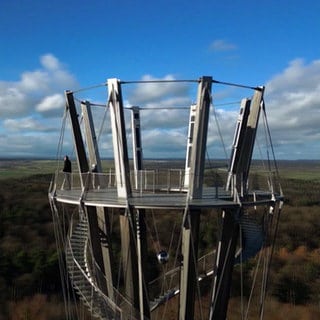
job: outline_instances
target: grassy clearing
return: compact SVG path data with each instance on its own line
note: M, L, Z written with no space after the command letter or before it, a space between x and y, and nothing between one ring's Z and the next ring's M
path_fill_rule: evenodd
M280 161L279 164L279 169L281 178L290 179L304 180L313 181L319 181L320 183L320 161Z
M49 174L53 173L56 169L57 165L57 161L53 160L0 160L0 180L8 179L13 178L21 178L26 177L37 174Z
M280 176L283 178L290 179L305 180L320 181L320 168L316 170L315 170L311 168L306 168L302 170L301 169L297 170L293 169L289 170L281 170Z
M14 160L0 159L0 180L11 179L23 178L39 174L53 174L57 169L62 171L63 165L63 158L59 161L55 160ZM113 161L107 160L102 161L103 170L107 171L110 168L114 168ZM73 159L72 164L73 171L78 171L75 159L74 161Z

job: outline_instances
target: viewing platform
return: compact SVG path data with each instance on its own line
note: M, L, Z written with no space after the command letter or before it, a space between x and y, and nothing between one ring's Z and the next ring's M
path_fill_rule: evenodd
M70 174L70 179L71 185L70 189L65 189L65 174L62 172L56 172L55 179L54 196L58 202L73 204L78 205L81 201L84 205L91 206L96 206L126 208L129 206L139 209L183 209L187 206L192 209L223 207L228 208L239 207L239 204L233 201L230 192L221 187L205 187L201 198L197 199L188 199L188 191L184 184L184 170L174 169L169 169L165 171L147 170L140 171L136 176L134 172L131 172L132 193L126 198L122 198L118 196L114 172L104 173L99 174L93 173L82 174L83 181L85 181L86 186L82 188L80 176L77 172Z
M132 171L130 175L132 190L131 194L126 198L118 197L115 174L111 169L108 173L90 173L82 174L83 181L85 181L86 186L82 188L80 176L77 172L70 174L70 181L71 185L70 189L65 189L65 174L62 172L56 172L55 177L54 196L58 202L78 205L81 203L88 206L95 206L125 208L129 206L138 209L183 209L187 207L191 209L212 208L237 208L240 206L239 202L234 201L230 191L226 191L224 187L220 186L206 186L203 188L202 197L194 199L188 197L188 190L184 185L184 170L176 169L160 170L142 170L136 173ZM252 201L242 202L242 206L250 206L269 203L272 200L270 192L266 192L259 190L251 194Z

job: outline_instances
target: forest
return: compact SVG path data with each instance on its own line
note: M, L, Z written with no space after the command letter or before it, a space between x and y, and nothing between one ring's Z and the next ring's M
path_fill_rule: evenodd
M46 161L14 162L7 161L0 164L0 320L57 320L65 319L64 299L61 290L61 282L53 223L48 198L48 190L52 175L53 165ZM265 319L294 319L305 320L320 319L320 220L318 216L320 207L320 162L291 162L281 162L280 170L281 182L285 197L285 205L281 215L270 277L265 315ZM228 319L241 319L238 313L239 301L237 288L232 288ZM250 261L246 267L250 270Z

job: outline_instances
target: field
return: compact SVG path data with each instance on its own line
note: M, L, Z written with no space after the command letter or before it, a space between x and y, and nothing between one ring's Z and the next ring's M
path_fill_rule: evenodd
M10 179L27 177L32 175L41 174L53 174L55 169L56 169L57 161L49 160L19 160L9 159L1 160L0 158L0 181L6 179Z
M281 173L281 177L285 179L297 179L320 182L320 161L307 160L301 161L303 160L298 160L296 161L280 161L278 162L280 173Z
M49 319L53 320L64 319L64 310L51 213L47 194L52 175L57 168L57 162L52 160L0 160L0 320L30 319L35 320ZM279 161L279 166L282 186L285 196L285 205L281 218L270 280L268 299L265 312L265 319L307 320L320 319L320 218L320 161ZM237 312L240 308L237 290L233 289L230 305L229 319L241 319Z

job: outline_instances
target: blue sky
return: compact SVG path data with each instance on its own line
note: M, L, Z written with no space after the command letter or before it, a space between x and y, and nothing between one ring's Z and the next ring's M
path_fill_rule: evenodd
M265 101L277 159L320 159L320 1L275 0L262 2L233 0L217 1L212 0L188 1L108 1L63 1L1 0L0 5L0 38L2 43L0 53L0 148L2 157L56 157L64 104L63 93L66 89L74 90L105 82L107 78L118 78L122 80L161 79L197 79L203 75L211 76L216 80L256 86L266 85ZM222 106L222 102L238 100L240 96L251 93L234 91L229 88L213 85L213 95L222 130L234 127L238 106ZM161 150L161 155L171 154L173 147L163 141L162 130L147 128L155 117L155 113L146 111L143 122L147 124L144 143L147 156L158 156L157 150ZM186 128L179 123L180 114L173 112L167 118L169 128L167 141L174 141ZM175 86L167 91L175 103L189 103L190 99L182 94L190 91L184 87ZM87 90L79 98L103 101L105 88L99 92ZM125 100L128 105L135 103L133 98L141 88L134 88ZM153 88L147 87L144 92L147 98ZM232 139L227 137L225 142L228 149ZM151 101L144 101L152 109ZM211 137L210 143L214 144L216 140ZM217 157L222 156L217 152L213 151ZM228 95L228 100L221 98ZM152 147L151 143L159 142Z

